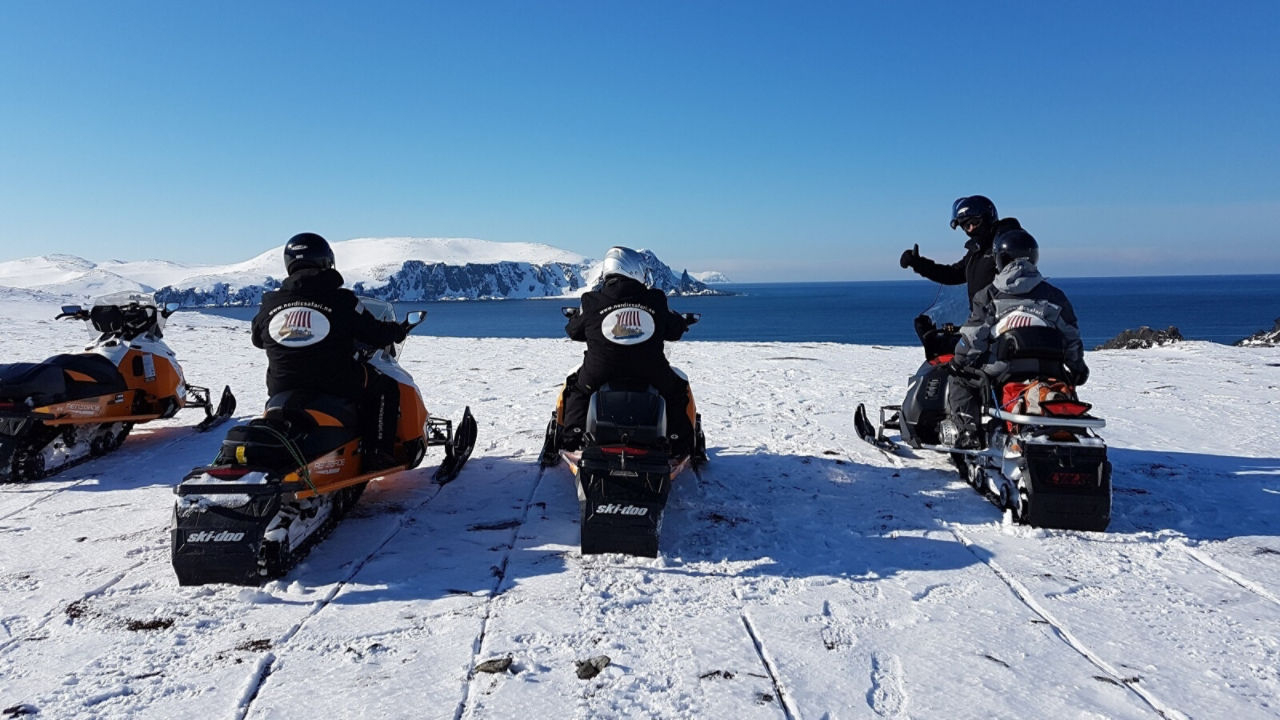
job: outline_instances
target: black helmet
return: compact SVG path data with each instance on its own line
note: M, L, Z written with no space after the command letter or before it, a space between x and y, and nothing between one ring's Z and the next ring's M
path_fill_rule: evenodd
M952 229L959 227L964 221L974 218L981 220L979 227L990 227L999 219L994 203L985 196L975 195L967 197L958 198L953 204L950 225Z
M1027 259L1033 264L1037 264L1039 256L1038 244L1034 237L1026 231L1019 228L1004 231L997 235L993 243L992 251L997 271L1001 271L1010 263L1017 259Z
M291 237L284 247L284 260L288 275L303 269L328 269L333 268L335 264L333 252L327 241L319 235L312 233L301 233Z

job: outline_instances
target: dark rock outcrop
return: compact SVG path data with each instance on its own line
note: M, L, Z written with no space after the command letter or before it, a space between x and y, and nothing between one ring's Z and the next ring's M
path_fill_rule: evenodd
M1112 339L1092 349L1095 350L1122 349L1141 349L1181 341L1185 339L1176 327L1171 326L1166 330L1154 330L1146 325L1134 330L1125 330Z
M1280 345L1280 318L1276 318L1274 327L1270 330L1266 330L1260 331L1235 343L1235 345L1240 346L1272 347Z

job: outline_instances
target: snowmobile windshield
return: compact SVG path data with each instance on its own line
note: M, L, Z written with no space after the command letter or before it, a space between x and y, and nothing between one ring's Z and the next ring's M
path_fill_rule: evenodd
M359 296L360 305L357 309L366 310L379 320L393 322L397 321L396 311L392 303L374 298ZM390 344L384 348L392 357L399 357L404 342Z
M968 317L970 310L966 286L962 284L951 286L938 285L939 289L932 303L923 313L931 318L936 326L941 326L947 323L952 323L958 326L964 324Z
M158 332L164 328L165 318L159 309L152 294L133 291L122 291L99 296L93 300L90 311L90 323L100 332L124 332L130 336L153 330ZM111 327L98 327L104 323Z

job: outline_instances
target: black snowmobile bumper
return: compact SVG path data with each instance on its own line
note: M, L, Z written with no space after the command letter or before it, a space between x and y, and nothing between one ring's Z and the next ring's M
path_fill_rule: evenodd
M216 491L208 486L179 485L174 491L179 495L171 531L172 564L180 584L184 586L212 583L225 583L241 585L259 585L267 578L269 559L262 557L264 535L270 522L280 510L282 497L279 485L229 485L224 491ZM202 496L194 502L184 502L183 497Z
M1036 527L1098 531L1104 531L1110 523L1112 498L1111 465L1107 459L1105 446L1049 443L1027 443L1023 446L1027 477L1026 487L1030 508L1026 521Z
M656 558L658 552L658 535L664 510L671 489L669 457L664 453L658 452L640 456L608 453L611 447L588 447L583 453L579 470L581 522L581 550L582 554L619 553Z

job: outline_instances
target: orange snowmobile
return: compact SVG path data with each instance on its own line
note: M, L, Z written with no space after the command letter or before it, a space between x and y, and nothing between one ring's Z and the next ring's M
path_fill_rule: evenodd
M181 585L221 582L253 586L284 574L337 524L358 499L370 480L418 467L430 446L444 446L445 456L433 477L441 485L454 479L471 454L478 428L467 407L455 431L452 421L430 416L414 379L397 363L398 345L360 350L363 362L400 384L400 410L393 453L396 465L374 469L367 466L362 444L362 427L358 403L338 396L302 390L285 391L269 397L264 416L230 429L211 465L193 469L178 486L171 537L173 565ZM387 303L362 297L363 305L381 319L395 321L394 309ZM415 327L426 318L422 310L407 314L409 327Z
M195 428L203 432L228 418L235 408L235 397L225 387L216 410L211 406L209 389L187 384L175 354L162 340L165 321L177 308L176 303L159 309L151 295L124 291L98 298L88 310L78 305L63 306L56 319L88 320L100 336L81 353L56 355L42 362L0 365L0 482L37 480L119 447L136 424L173 416L182 408L204 409L205 417Z

